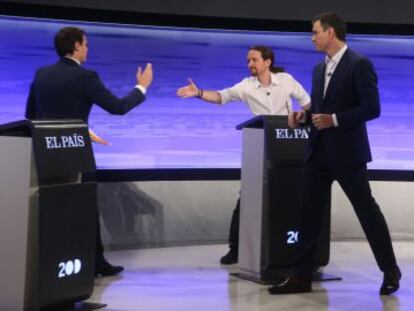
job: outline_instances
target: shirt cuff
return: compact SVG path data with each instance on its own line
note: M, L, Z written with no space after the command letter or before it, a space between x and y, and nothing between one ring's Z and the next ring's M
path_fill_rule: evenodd
M332 114L332 119L334 127L338 127L340 125L338 123L336 114Z
M140 85L136 85L135 87L140 90L143 94L144 95L146 95L146 88Z
M226 102L230 101L230 97L227 91L225 90L220 90L222 91L217 91L217 92L220 96L220 101L221 99L220 103L223 104L228 103Z

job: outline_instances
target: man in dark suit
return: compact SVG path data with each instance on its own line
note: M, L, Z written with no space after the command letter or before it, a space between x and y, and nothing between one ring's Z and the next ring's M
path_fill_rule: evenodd
M387 225L378 205L372 195L368 180L366 163L372 161L366 126L366 122L378 117L380 113L379 95L377 85L377 77L372 64L368 59L352 51L345 44L346 24L336 13L323 13L314 18L312 40L317 50L326 53L326 59L314 68L310 112L294 112L289 117L289 124L293 127L298 126L300 121L306 120L312 124L306 155L306 163L304 203L304 218L302 232L303 253L291 275L269 289L270 294L305 292L311 290L311 283L309 275L310 259L314 250L316 239L320 225L322 212L320 208L324 206L321 201L325 194L331 190L332 182L336 179L351 202L364 231L379 267L385 276L379 294L388 295L398 290L401 273L397 265Z
M81 29L73 27L65 27L56 34L54 43L57 54L62 58L55 64L38 69L32 82L26 108L26 118L38 120L47 119L82 119L87 123L89 114L94 103L110 113L121 115L125 114L145 100L145 94L153 79L152 64L147 64L143 72L139 66L136 77L137 83L127 96L120 98L113 95L102 83L96 72L86 69L81 66L87 59L88 49L88 44L85 32ZM95 274L105 276L116 275L124 269L120 266L113 266L105 259L100 235L99 218L97 213L96 252L96 261Z

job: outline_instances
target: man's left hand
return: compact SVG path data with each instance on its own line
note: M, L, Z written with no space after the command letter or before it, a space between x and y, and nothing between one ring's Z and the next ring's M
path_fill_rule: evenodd
M334 126L332 115L328 114L312 114L312 121L315 127L320 130L320 129L324 129L329 128Z

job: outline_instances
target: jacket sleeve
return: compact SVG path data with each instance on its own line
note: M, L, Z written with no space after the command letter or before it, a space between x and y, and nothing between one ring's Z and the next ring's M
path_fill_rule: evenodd
M35 93L35 83L37 74L36 73L35 77L32 82L30 87L29 94L27 99L25 115L25 118L30 119L34 119L36 118Z
M311 125L312 123L312 114L315 113L315 104L317 100L316 89L317 86L319 85L316 80L318 74L319 68L319 66L315 66L313 70L312 77L312 86L310 100L310 108L306 111L305 112L305 119L303 123L305 125Z
M112 114L124 115L125 114L145 100L145 95L137 88L135 88L129 92L129 94L124 97L120 98L114 95L104 86L96 72L92 71L89 71L85 83L84 88L85 94L88 98L90 100L108 112Z
M355 70L353 74L353 86L355 89L356 105L352 108L344 112L336 113L339 127L345 129L354 127L360 125L365 122L379 117L380 113L380 107L379 94L377 84L377 76L371 62L366 58L361 58L355 65Z

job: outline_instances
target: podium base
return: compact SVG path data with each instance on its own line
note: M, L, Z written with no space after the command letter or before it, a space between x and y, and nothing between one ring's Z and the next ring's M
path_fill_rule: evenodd
M231 276L237 277L241 279L250 281L263 285L270 285L274 284L276 280L264 280L249 274L243 273L230 273ZM341 281L342 277L337 276L321 272L318 272L313 274L312 279L313 282L317 282L336 281Z
M264 280L249 274L243 273L230 273L231 276L237 277L241 279L250 281L254 282L258 284L265 285L269 285L273 284L272 280Z
M99 303L85 302L77 302L72 305L62 309L62 308L58 310L63 311L88 311L95 310L99 309L104 308L108 305L106 304Z

